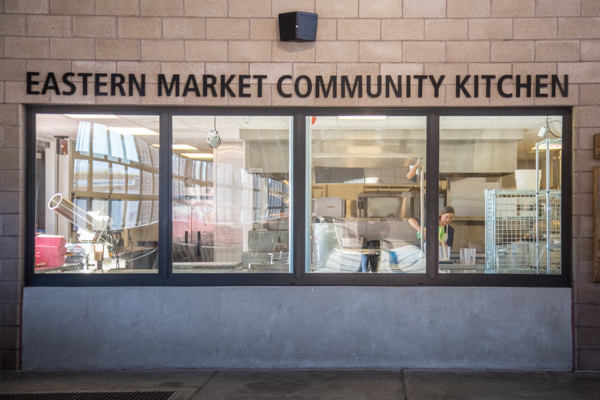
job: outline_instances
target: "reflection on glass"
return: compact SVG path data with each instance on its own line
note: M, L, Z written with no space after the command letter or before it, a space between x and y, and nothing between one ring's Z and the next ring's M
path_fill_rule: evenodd
M425 163L426 147L426 117L382 117L378 119L320 117L306 119L310 138L311 163L309 173L311 188L309 195L310 205L310 258L306 272L323 273L360 273L367 272L390 273L425 273L425 257L423 240L417 237L417 232L408 220L412 218L418 218L424 214L425 175L422 167ZM274 199L275 204L279 204L279 199Z
M152 165L152 161L150 155L148 144L143 141L140 139L136 139L136 141L139 151L140 159L141 163L147 166L151 166Z
M139 221L139 225L141 226L146 225L150 223L151 214L152 210L152 201L146 200L141 202Z
M89 160L76 159L74 163L74 171L75 179L73 183L75 190L82 191L88 191Z
M158 219L158 151L155 164L149 145L158 143L157 135L126 135L107 129L106 125L97 122L92 115L66 117L61 115L37 114L36 119L37 148L36 167L36 206L35 273L108 273L141 271L151 273L157 273ZM111 124L118 128L144 127L150 132L158 132L159 116L129 116L116 118ZM64 132L69 142L69 152L65 155L56 154L54 133L58 130ZM144 162L139 162L138 147Z
M132 194L140 194L140 170L136 168L128 167L127 172L128 179L127 180L127 193Z
M206 140L208 132L214 128L214 117L192 116L178 116L173 119L173 142L179 144L186 144L199 150L173 151L173 271L181 273L290 273L289 252L290 236L289 215L290 205L289 164L289 142L291 125L289 117L254 117L246 122L243 116L217 117L216 124L222 140L220 146L214 149L208 146Z
M152 172L142 171L142 194L147 195L149 195L153 193L153 176Z
M104 155L108 155L108 143L107 130L105 125L99 124L94 124L93 127L94 130L93 135L93 152L95 156L100 158Z
M93 169L92 173L93 177L92 184L92 191L95 192L108 193L110 190L110 184L111 184L109 176L109 163L101 161L94 160L92 166L93 164Z
M90 146L90 137L91 123L84 121L80 121L79 123L76 142L76 151L84 154L89 156Z
M560 274L561 243L560 239L561 155L562 118L555 116L525 116L517 117L481 116L477 117L442 117L440 121L440 199L442 204L450 204L457 210L452 223L455 233L450 259L439 264L440 273L540 274Z
M111 156L117 158L124 158L124 156L122 144L122 138L120 134L116 132L111 131L109 132L110 136L111 152Z
M153 147L149 147L150 152L152 160L152 166L154 166L156 168L160 167L159 166L159 151L157 148Z
M123 137L125 145L125 158L133 162L139 162L139 159L137 151L135 144L135 140L133 136L128 134L124 134Z
M112 229L123 229L124 211L124 202L119 200L111 200L110 205L111 203L111 210L110 214L112 225L111 224Z
M138 214L139 201L133 200L129 200L126 204L126 213L125 222L124 226L126 229L136 227Z
M126 166L118 163L112 162L112 193L118 194L119 193L125 193L126 185Z

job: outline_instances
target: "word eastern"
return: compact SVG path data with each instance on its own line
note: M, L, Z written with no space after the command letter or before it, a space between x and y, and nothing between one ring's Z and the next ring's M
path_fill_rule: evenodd
M346 75L325 77L318 75L312 78L303 74L295 78L291 75L284 75L278 78L276 85L277 93L284 98L298 97L305 98L312 95L317 98L350 98L366 96L376 98L381 96L398 98L415 96L421 98L425 90L433 90L433 97L440 97L440 87L446 79L446 75L375 75L358 75L351 78ZM63 74L59 82L55 73L49 71L42 80L39 72L27 72L27 95L44 95L50 92L56 95L70 96L80 91L82 95L107 96L146 96L146 74L130 74L126 75L115 73L74 73L70 72ZM454 89L455 98L491 97L493 91L503 98L520 97L568 97L569 89L568 75L563 75L562 79L557 75L456 75L454 82L445 82ZM268 75L213 75L207 74L197 77L193 74L183 77L177 73L168 77L164 74L159 74L156 81L158 97L184 97L191 95L198 97L263 97L264 82L268 79Z

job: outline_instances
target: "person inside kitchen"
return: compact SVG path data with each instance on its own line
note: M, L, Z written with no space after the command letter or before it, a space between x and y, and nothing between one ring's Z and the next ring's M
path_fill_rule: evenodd
M452 247L453 243L454 232L454 228L449 225L452 220L454 216L455 212L454 208L451 206L445 206L440 213L438 219L439 223L438 230L438 234L439 242L447 246ZM417 236L420 240L422 234L424 239L426 238L425 229L421 227L420 219L416 218L410 218L408 221L411 226L417 231Z

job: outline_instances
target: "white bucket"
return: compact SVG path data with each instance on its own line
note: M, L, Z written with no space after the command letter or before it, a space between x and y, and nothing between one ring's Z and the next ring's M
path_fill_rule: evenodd
M537 186L535 181L536 175L536 170L515 170L515 174L516 184L517 190L539 190L540 186L541 176L541 170L539 170Z

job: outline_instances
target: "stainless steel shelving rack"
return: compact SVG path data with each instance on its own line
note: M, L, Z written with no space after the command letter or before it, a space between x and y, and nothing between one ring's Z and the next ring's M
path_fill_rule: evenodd
M485 215L486 273L555 274L560 274L560 190L548 190L543 197L536 190L512 190L497 189L485 191Z
M485 213L486 273L496 273L560 274L561 247L560 234L561 190L550 189L550 173L546 173L546 181L545 188L540 190L510 190L498 189L485 191ZM540 150L546 149L546 160L547 172L550 168L550 147L562 145L562 138L546 139L536 143L536 183L539 179L540 164L539 160Z

